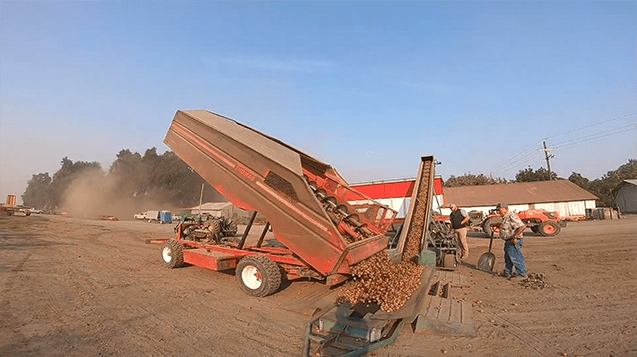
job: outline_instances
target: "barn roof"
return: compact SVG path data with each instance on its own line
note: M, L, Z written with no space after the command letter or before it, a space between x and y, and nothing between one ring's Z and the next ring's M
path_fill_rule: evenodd
M453 203L461 207L490 206L501 202L509 204L521 204L542 203L563 202L587 200L595 200L599 198L568 180L553 180L551 181L545 181L492 185L449 187L444 187L444 199L446 204Z

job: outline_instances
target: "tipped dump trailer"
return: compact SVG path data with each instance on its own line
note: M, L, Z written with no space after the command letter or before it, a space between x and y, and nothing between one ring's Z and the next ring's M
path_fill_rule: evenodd
M178 156L237 207L255 212L246 230L238 243L227 240L216 240L206 233L207 227L202 224L181 222L176 229L177 237L166 242L162 250L162 259L168 267L177 267L187 263L216 270L235 269L238 280L246 294L264 296L279 290L282 271L288 279L311 278L325 281L329 286L348 280L351 266L387 248L388 242L387 232L391 227L397 212L352 189L334 168L274 138L226 117L205 110L177 111L164 141ZM267 223L256 246L245 245L246 238L257 212L266 217ZM270 224L275 238L286 247L263 247L262 241ZM370 203L360 211L348 203L347 198Z

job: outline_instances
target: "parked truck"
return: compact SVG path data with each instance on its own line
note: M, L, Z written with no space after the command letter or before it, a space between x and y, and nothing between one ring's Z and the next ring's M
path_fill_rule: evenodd
M133 215L135 219L148 221L150 223L156 222L159 223L172 223L173 219L172 218L173 216L171 212L163 210L159 211L154 210L152 211L145 211L141 213Z

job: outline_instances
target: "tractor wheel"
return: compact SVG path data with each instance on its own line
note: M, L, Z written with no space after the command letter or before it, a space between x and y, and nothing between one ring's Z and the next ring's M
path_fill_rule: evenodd
M543 236L554 236L558 234L561 230L561 227L556 222L552 221L545 221L547 222L542 222L538 227L539 233Z
M183 255L183 245L177 241L171 239L166 242L163 247L161 251L161 257L163 264L169 268L176 268L181 267L185 265Z
M493 237L494 235L494 228L499 227L502 223L502 218L500 217L492 217L485 222L483 226L484 233L489 237Z
M210 225L209 229L215 239L216 240L222 236L222 228L221 221L217 219L213 219L209 220Z
M538 234L540 233L539 229L539 225L535 225L537 226L531 226L530 228L534 233Z
M449 270L455 270L457 266L457 263L456 258L454 254L444 254L443 259L443 268Z
M280 287L282 278L281 273L277 264L269 258L265 256L246 256L240 260L236 268L236 276L243 291L249 295L259 297L264 297L277 291Z

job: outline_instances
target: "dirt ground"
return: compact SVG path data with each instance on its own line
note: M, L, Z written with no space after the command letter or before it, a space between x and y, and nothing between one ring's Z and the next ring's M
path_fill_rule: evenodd
M253 298L242 293L232 273L215 272L195 267L168 270L160 263L160 245L145 244L146 239L171 237L173 226L138 222L85 220L55 216L33 215L29 217L0 217L0 356L300 356L306 326L314 303L330 291L318 282L301 281L285 283L279 292L266 298ZM523 252L530 272L545 274L548 286L543 289L524 288L517 280L509 280L474 269L479 256L487 250L489 240L479 233L469 234L471 256L457 270L470 279L469 288L452 288L452 297L473 302L478 337L426 336L404 329L395 343L370 355L379 356L637 356L637 215L618 220L571 222L557 237L547 238L525 233ZM503 269L502 241L494 241L497 272Z

